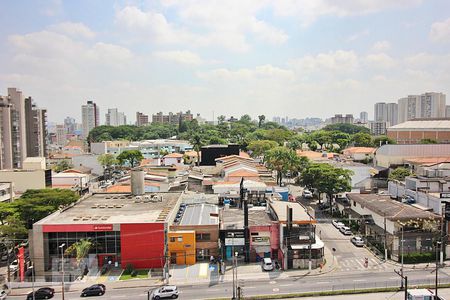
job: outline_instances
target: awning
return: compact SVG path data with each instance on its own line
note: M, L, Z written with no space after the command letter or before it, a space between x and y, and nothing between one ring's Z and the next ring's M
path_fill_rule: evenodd
M315 243L311 245L311 249L320 249L324 248L324 243L318 238L316 238L316 242ZM297 245L291 245L291 247L294 251L295 250L309 249L309 244L299 244Z

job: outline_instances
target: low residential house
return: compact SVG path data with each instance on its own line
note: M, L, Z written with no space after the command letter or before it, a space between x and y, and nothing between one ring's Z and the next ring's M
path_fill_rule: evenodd
M414 253L434 252L433 242L439 235L440 223L441 217L434 213L414 207L414 206L391 199L389 196L373 194L367 194L347 193L350 218L358 221L360 225L360 231L367 241L368 245L379 250L384 255L383 250L385 244L388 254L392 259L399 260L402 252L406 255Z
M311 260L311 268L319 268L324 263L324 244L316 234L316 225L317 221L312 217L312 212L309 212L305 207L298 203L294 202L288 202L270 199L268 203L268 209L273 219L278 222L279 230L280 234L279 239L279 244L278 259L282 264L283 269L305 269L309 268L309 263Z
M172 153L164 156L162 160L163 160L163 165L166 166L179 166L184 165L183 154L177 153Z
M198 160L198 155L199 153L201 157L201 153L196 151L190 150L192 151L188 151L184 152L184 156L183 157L185 161L185 164L190 165L196 165Z
M373 160L374 155L376 148L370 147L351 147L343 150L343 154L345 158L350 159L354 161L369 161Z
M189 253L194 253L194 264L196 260L198 261L209 260L211 256L218 257L219 253L219 246L218 242L219 238L219 216L217 204L212 204L205 200L191 201L184 197L171 226L170 227L170 232L194 232L195 236L195 243L190 243L190 247L185 247L185 250L179 249L170 257L177 256L182 258L189 255ZM176 260L177 264L183 263L178 258ZM191 258L188 262L192 262Z

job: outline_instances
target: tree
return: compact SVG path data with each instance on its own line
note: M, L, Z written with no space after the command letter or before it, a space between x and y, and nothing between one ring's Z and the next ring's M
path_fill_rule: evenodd
M118 163L118 162L116 158L113 154L108 153L100 155L97 159L98 161L104 168L109 168Z
M403 167L399 167L394 170L390 172L389 177L390 180L394 180L403 181L405 180L405 177L409 176L412 174L409 169Z
M15 214L16 215L11 215L6 218L5 223L4 225L0 225L0 231L2 235L8 237L8 239L13 240L17 240L26 239L28 235L28 230L25 225L25 223L19 216Z
M218 125L225 123L226 119L226 116L222 115L221 115L217 117L218 121Z
M124 165L126 164L132 168L138 165L144 158L142 154L139 150L125 150L117 156L117 161L118 159L119 164Z
M323 163L312 163L301 173L299 183L308 188L317 190L319 194L319 202L320 200L320 194L325 193L329 199L332 199L333 195L339 193L347 191L351 191L351 176L353 172L349 170L335 167L329 164Z
M351 124L339 123L341 124L330 124L324 127L323 130L328 131L340 131L349 134L353 134L361 132L366 133L370 133L370 131L367 127Z
M427 138L425 139L421 139L419 143L422 144L437 144L438 142L436 140Z
M352 136L352 140L355 146L358 147L372 147L373 145L372 139L371 135L367 133L360 132L358 133L357 133Z
M252 123L252 119L251 118L248 114L243 114L245 115L242 115L239 121L241 123L247 124Z
M254 140L256 141L251 141L248 146L248 150L252 151L252 156L255 157L259 157L269 150L278 146L278 143L274 141L268 140Z
M74 255L75 253L75 256L78 266L81 270L83 270L82 265L83 260L87 257L92 246L93 246L93 242L89 239L80 239L79 241L71 245L65 250L65 254L68 255Z
M24 223L27 229L31 229L33 223L38 221L49 215L57 210L61 207L65 207L70 204L75 202L79 199L79 195L73 191L61 189L40 189L36 190L28 190L18 199L11 203L11 207L13 208L15 213Z
M259 115L258 118L258 128L261 128L265 121L265 117L266 119L265 115Z
M200 162L200 152L201 148L204 144L204 142L202 137L198 132L191 137L190 142L192 145L197 154L197 166L199 166Z
M269 168L277 172L277 184L281 186L283 175L284 173L285 175L288 171L292 173L301 171L305 167L307 160L298 156L295 151L282 146L278 146L267 151L265 154L264 160Z
M383 136L378 136L373 139L373 143L375 147L378 147L385 144L396 144L396 141L390 138L385 135L381 135Z
M53 168L53 170L58 173L69 169L73 167L67 160L60 160Z

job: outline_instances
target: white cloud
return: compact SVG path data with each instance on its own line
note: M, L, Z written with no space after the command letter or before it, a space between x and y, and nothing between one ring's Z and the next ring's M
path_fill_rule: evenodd
M83 38L90 39L94 38L96 34L89 28L85 25L81 23L65 22L61 22L63 23L56 24L49 27L49 30L63 34L73 37L79 37Z
M366 61L369 66L374 68L387 69L392 68L396 66L396 62L393 58L388 55L384 53L378 53L376 54L371 54L366 57Z
M377 52L384 52L389 50L391 46L389 42L385 40L381 41L379 41L375 43L372 47L372 51Z
M308 25L315 21L319 17L327 15L332 15L342 17L346 16L361 15L378 12L383 10L415 6L422 2L422 0L399 0L395 1L389 0L352 0L346 1L324 0L281 0L279 1L273 1L272 5L275 9L276 14L284 16L293 16L298 17L301 24L304 25Z
M432 24L431 29L429 35L431 40L435 42L449 42L450 40L450 18L441 22L436 22Z
M161 59L174 62L181 64L190 65L199 65L203 63L202 59L196 54L190 51L184 51L162 51L156 52L155 51L154 56Z
M263 66L258 66L252 69L247 68L243 68L235 70L230 70L226 68L215 69L210 71L202 72L198 72L198 77L202 79L209 80L226 80L239 81L266 80L282 82L291 82L295 79L295 75L293 71L288 69L284 69L270 65L261 65Z
M199 3L195 1L167 1L163 3L176 11L181 21L179 24L172 23L161 13L153 11L144 11L134 6L127 6L116 13L116 20L118 24L126 28L133 33L137 33L144 41L160 43L186 44L199 47L212 46L221 47L238 52L244 52L250 49L249 39L252 37L263 42L276 45L284 43L288 38L287 34L280 29L273 26L266 22L255 17L258 11L264 6L264 2L253 1L245 2L233 0L231 1L216 2L212 1Z
M369 35L370 33L370 31L366 29L366 30L361 31L351 35L347 39L348 42L352 42L356 40L360 39Z
M356 70L358 66L359 62L358 57L355 52L351 51L337 50L337 51L326 53L320 53L314 56L310 55L305 56L298 59L292 60L293 64L299 72L305 73L314 72L327 72L331 71L336 72L351 72Z

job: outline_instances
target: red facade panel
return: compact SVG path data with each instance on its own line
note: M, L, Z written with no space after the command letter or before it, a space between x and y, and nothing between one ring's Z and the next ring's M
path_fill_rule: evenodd
M120 234L121 240L121 263L124 268L128 264L132 264L134 268L163 268L165 260L164 255L164 244L165 240L164 225L163 223L151 223L145 224L121 224L121 230Z

